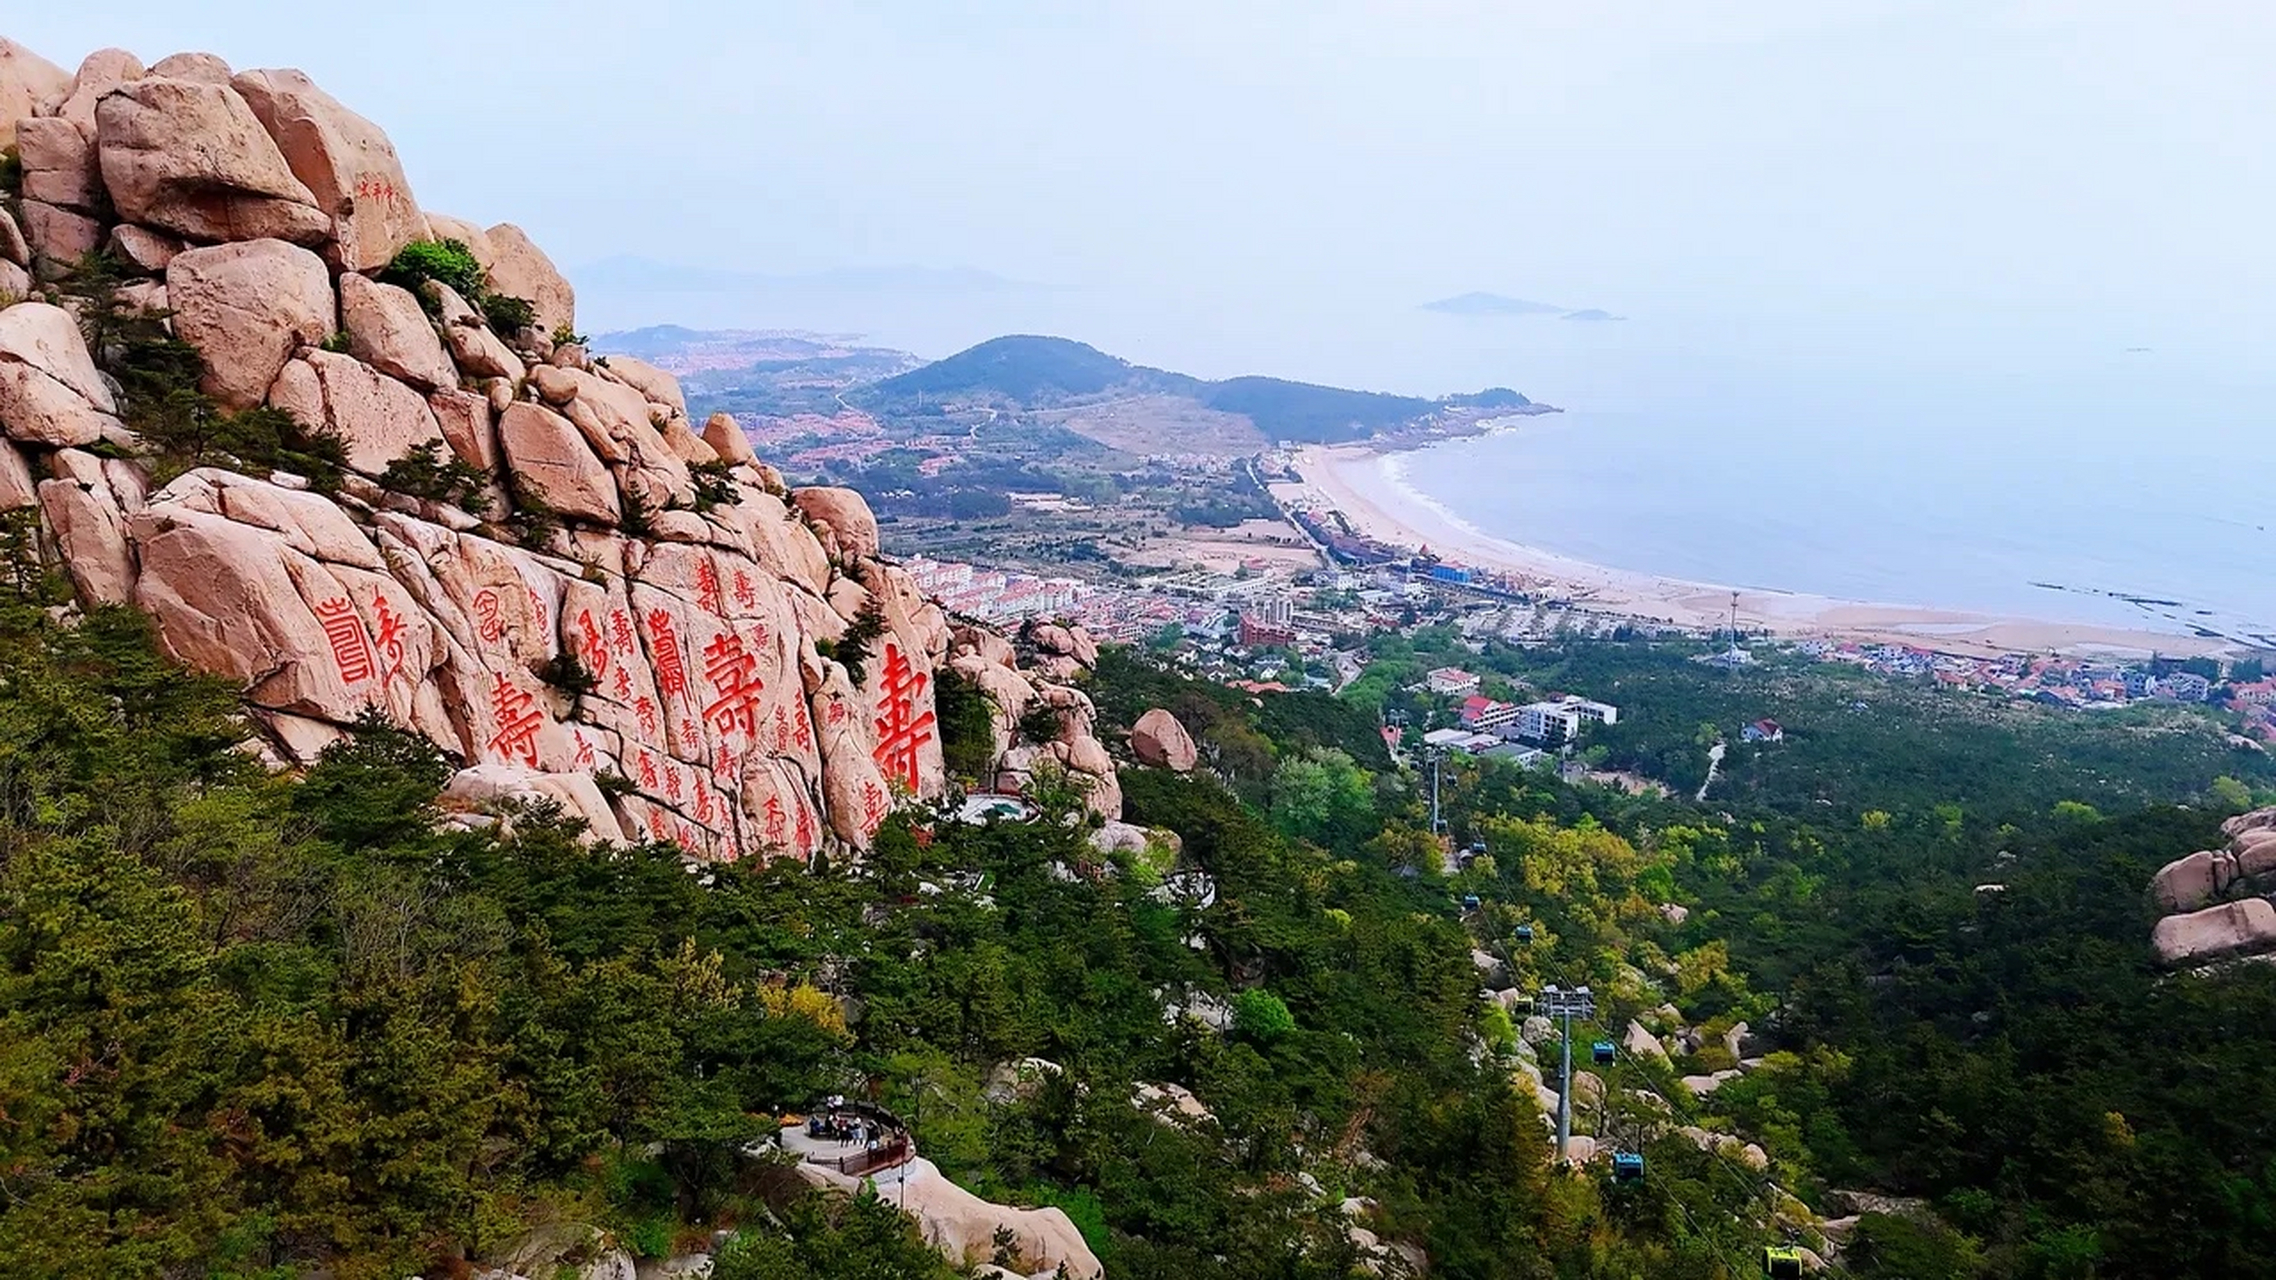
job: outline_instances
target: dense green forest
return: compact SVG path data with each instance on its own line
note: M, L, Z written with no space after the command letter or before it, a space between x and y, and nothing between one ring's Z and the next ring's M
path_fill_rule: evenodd
M859 866L731 865L692 877L666 848L590 848L554 813L438 828L435 796L449 766L421 742L374 723L301 776L271 774L234 745L247 736L231 692L159 661L137 615L102 610L66 626L25 600L0 609L0 1246L10 1276L455 1276L540 1221L594 1222L639 1256L659 1257L731 1230L721 1280L952 1275L887 1202L814 1193L748 1144L829 1091L873 1097L913 1118L924 1153L982 1195L1065 1208L1115 1277L1344 1278L1360 1260L1342 1204L1364 1196L1369 1230L1428 1251L1434 1276L1712 1279L1752 1274L1764 1243L1816 1239L1800 1204L1832 1217L1841 1189L1919 1198L1923 1210L1865 1215L1839 1264L1856 1277L2261 1275L2276 1240L2276 968L2162 977L2149 968L2142 884L2161 861L2213 840L2229 758L2133 747L2125 725L2095 721L2068 768L2018 768L1995 794L1955 800L1965 770L1858 771L1806 803L1774 786L1699 808L1499 766L1450 770L1443 795L1456 846L1482 852L1452 872L1364 697L1240 696L1110 652L1089 685L1109 723L1168 705L1192 725L1214 775L1125 771L1128 818L1171 831L1220 892L1207 908L1155 894L1158 866L1089 845L1074 793L1041 786L1042 822L972 826L909 809ZM1625 1054L1578 1127L1648 1157L1641 1183L1555 1171L1524 1065L1552 1055L1479 994L1473 947L1501 957L1519 984L1589 981L1604 998L1604 1033L1666 1005L1709 1038L1671 1064ZM1756 1070L1695 1101L1674 1077L1730 1065L1714 1035L1742 1018L1771 1046ZM1130 1104L1141 1082L1189 1087L1211 1118L1171 1124ZM1937 753L1947 728L1890 702L1888 753ZM1769 1167L1755 1171L1669 1131L1687 1120L1761 1144ZM994 1066L1034 1056L1062 1069L1006 1099L985 1087ZM1217 1002L1234 1013L1223 1030L1164 1010Z

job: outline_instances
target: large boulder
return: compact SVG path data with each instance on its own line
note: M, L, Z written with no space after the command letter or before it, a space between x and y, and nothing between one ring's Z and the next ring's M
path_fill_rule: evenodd
M2196 910L2218 900L2236 877L2235 862L2229 853L2216 851L2199 851L2169 863L2158 872L2152 883L2153 898L2162 911L2169 914Z
M64 565L82 601L91 604L123 604L129 601L135 578L133 554L128 541L125 518L116 499L106 485L69 478L41 481L37 492L40 510L60 549Z
M81 63L66 94L42 112L63 118L91 133L95 128L97 104L111 90L146 77L147 70L135 55L123 49L107 48L90 53Z
M90 216L41 201L26 199L20 205L21 229L36 260L66 266L101 247L103 240L103 224Z
M91 133L63 117L39 117L16 122L16 143L22 172L20 194L25 198L88 213L100 209L106 196Z
M1154 708L1141 715L1131 729L1130 742L1134 754L1144 763L1182 773L1189 772L1197 765L1198 753L1194 741L1180 721L1166 709Z
M791 498L795 506L810 519L826 525L835 535L838 548L842 556L869 557L876 555L879 547L878 524L865 499L853 489L830 487L808 487L793 491Z
M504 223L489 228L476 248L478 255L486 251L489 256L482 262L488 270L490 286L495 292L528 300L535 309L535 325L547 335L563 327L574 329L575 315L574 292L568 281L520 227Z
M717 412L708 417L701 436L716 456L734 465L755 463L757 459L748 438L732 415L724 412Z
M373 281L361 274L342 274L339 284L342 325L349 339L349 353L382 372L428 392L458 387L458 374L433 326L415 296L402 288Z
M32 116L46 104L58 102L70 91L71 74L13 41L0 36L0 150L16 143L18 121Z
M62 308L37 302L14 305L0 312L0 426L10 438L53 448L87 444L120 430L113 397L97 372L75 320Z
M617 489L609 470L587 445L583 434L566 419L540 405L518 401L507 408L498 425L499 442L510 469L530 494L562 514L614 524L622 516Z
M514 763L488 762L456 772L442 792L442 801L492 812L516 806L559 805L565 815L586 821L589 839L620 843L625 837L617 819L590 773L545 773Z
M312 193L320 209L331 211L331 232L336 265L349 272L369 272L386 266L403 246L428 233L395 149L382 130L320 90L302 71L286 69L246 71L230 81L276 144L293 176Z
M330 277L321 259L307 250L276 239L257 239L185 251L167 264L166 281L175 334L198 350L208 369L202 386L225 410L243 410L263 403L280 373L299 349L322 343L335 330L336 308Z
M318 245L330 238L333 220L318 207L315 195L295 177L278 148L246 102L229 87L193 80L145 78L117 86L102 96L95 110L101 172L115 209L123 220L168 230L200 241L236 241L272 238L303 245Z
M376 477L392 463L426 446L447 443L427 400L412 388L353 357L315 349L287 363L271 387L270 404L285 409L306 425L328 429L344 443L349 468Z
M2252 898L2161 919L2154 928L2152 940L2160 961L2170 966L2223 959L2260 951L2276 944L2276 907L2264 899Z
M685 397L676 377L644 361L624 355L607 356L607 371L617 380L637 390L649 401L666 407L684 419L687 413Z

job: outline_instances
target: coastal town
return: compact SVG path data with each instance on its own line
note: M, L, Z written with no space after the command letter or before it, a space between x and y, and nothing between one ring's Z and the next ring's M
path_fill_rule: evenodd
M2276 743L2276 680L2260 657L1991 654L1942 651L1927 643L1873 642L1837 636L1775 636L1740 628L1688 627L1635 620L1431 560L1408 556L1282 575L1263 562L1227 571L1172 569L1133 580L1100 581L916 557L905 562L915 581L954 614L1006 626L1032 618L1077 622L1103 640L1149 647L1183 668L1256 692L1302 689L1341 691L1366 672L1384 638L1450 631L1470 653L1497 644L1523 649L1591 641L1664 641L1696 647L1694 662L1737 669L1779 659L1843 666L1890 679L1924 682L1952 692L2094 712L2149 702L2206 706L2233 717L2238 733ZM1431 747L1515 757L1524 762L1583 738L1591 725L1618 723L1617 707L1564 693L1530 701L1482 695L1480 675L1450 665L1430 672L1416 692L1433 700L1423 738ZM1750 740L1775 738L1781 726L1767 720L1737 728Z

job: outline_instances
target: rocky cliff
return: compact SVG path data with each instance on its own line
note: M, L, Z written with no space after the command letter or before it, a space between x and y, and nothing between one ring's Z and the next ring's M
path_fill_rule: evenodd
M2168 864L2158 872L2149 890L2161 917L2154 929L2152 942L2162 963L2175 966L2207 963L2276 950L2276 852L2276 809L2259 809L2228 820L2222 830L2230 839L2225 849L2197 851Z
M71 73L0 39L0 144L11 147L0 209L0 511L66 575L80 605L128 604L149 614L168 653L242 684L250 714L281 763L305 762L370 714L426 735L464 766L450 794L472 806L500 799L557 799L603 838L670 840L697 857L810 856L830 845L862 848L893 805L948 790L934 684L949 663L991 699L996 767L983 784L1020 787L1036 767L1065 769L1108 818L1120 809L1115 774L1074 677L1094 654L1080 632L1038 628L1028 671L1005 638L952 623L880 552L876 522L857 493L785 487L727 417L693 425L675 379L632 358L593 358L575 335L575 292L535 243L511 223L484 228L421 208L387 135L293 70L234 71L211 54L179 54L148 66L122 51L97 52ZM1022 741L1038 701L1057 710L1049 741Z

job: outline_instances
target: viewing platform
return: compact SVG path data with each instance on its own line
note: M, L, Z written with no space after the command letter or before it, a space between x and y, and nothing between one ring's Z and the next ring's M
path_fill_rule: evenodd
M869 1176L900 1168L914 1159L915 1151L907 1125L887 1108L832 1097L807 1117L788 1116L778 1138L781 1148L798 1156L803 1163L851 1177Z

